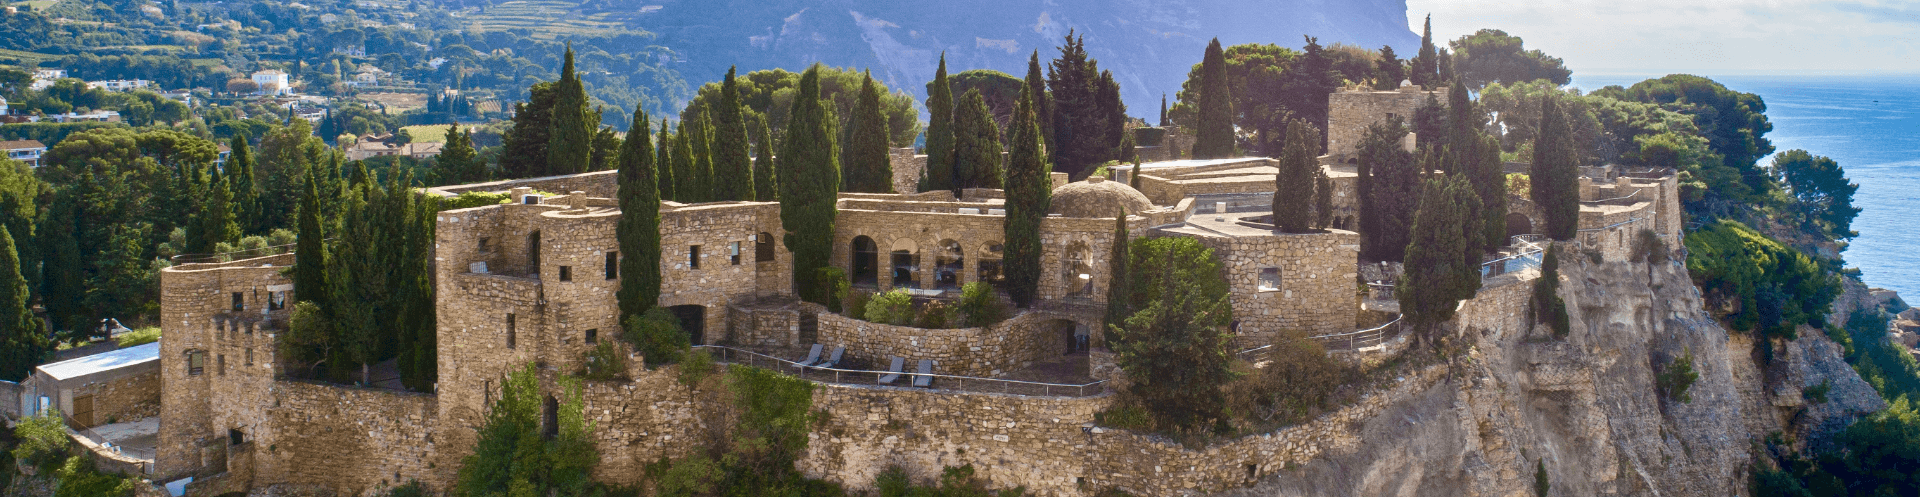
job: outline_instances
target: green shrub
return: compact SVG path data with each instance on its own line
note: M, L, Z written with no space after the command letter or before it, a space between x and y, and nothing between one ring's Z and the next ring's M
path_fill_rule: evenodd
M472 191L462 193L455 197L442 200L439 206L440 210L451 210L509 203L511 199L507 193L498 193Z
M1839 291L1838 278L1823 271L1813 259L1737 222L1724 220L1688 234L1685 241L1688 252L1687 265L1691 278L1701 289L1710 309L1733 329L1750 331L1760 338L1793 338L1798 325L1820 326Z
M1633 261L1643 261L1649 264L1655 264L1666 262L1669 257L1669 250L1664 240L1656 233L1650 229L1641 229L1636 236L1633 248Z
M145 327L123 334L116 338L118 347L123 348L131 347L156 342L161 338L161 329L157 327Z
M432 495L425 485L418 481L410 481L406 484L392 488L381 494L382 497L428 497Z
M862 292L850 292L844 311L841 314L851 318L860 319L864 318L868 304L876 294L872 292Z
M1140 431L1148 431L1154 429L1150 413L1144 407L1136 405L1117 405L1107 410L1096 413L1096 423L1105 426L1122 429Z
M1534 490L1537 497L1545 497L1548 495L1550 488L1549 476L1544 467L1544 458L1537 461L1534 485Z
M994 492L988 489L986 480L976 477L976 469L970 464L956 467L948 466L943 468L941 475L934 486L915 486L908 474L898 466L890 466L875 478L874 485L879 497L1014 497L1026 495L1024 486Z
M1001 303L994 288L987 283L973 282L962 286L962 294L957 307L966 327L984 327L1005 320L1009 313L1008 307Z
M133 494L135 487L135 480L116 474L98 472L91 457L83 456L74 456L66 459L54 475L57 482L54 491L54 497L104 497L129 496Z
M1531 310L1535 320L1547 322L1555 338L1563 338L1570 330L1570 320L1564 300L1557 292L1559 285L1558 262L1558 245L1550 245L1546 250L1541 267L1542 273L1540 278L1535 281L1531 301Z
M1693 360L1689 348L1683 356L1675 359L1664 366L1656 376L1657 387L1662 395L1669 400L1685 403L1690 403L1691 399L1688 391L1692 384L1698 379L1698 375L1693 366Z
M1828 402L1828 395L1832 386L1830 380L1823 380L1822 384L1805 387L1802 391L1803 397L1812 402L1818 404L1822 404Z
M655 369L661 366L679 362L690 348L691 338L680 326L679 320L664 308L656 307L639 316L629 317L621 337L634 346L641 355L647 369Z
M915 327L926 329L948 329L954 321L954 308L950 305L938 300L928 302L921 307L916 314L914 322Z
M629 366L629 361L626 354L612 342L601 342L597 346L582 353L581 360L581 368L577 375L586 380L599 381L610 381L624 378Z
M850 289L850 282L844 271L836 267L829 266L815 269L814 278L817 290L816 294L824 296L825 301L821 303L827 307L830 312L839 313L843 312L841 306L846 300Z
M895 289L888 292L874 295L866 304L865 320L870 322L903 326L911 324L913 319L912 296L904 289Z
M12 450L12 456L20 465L30 465L48 471L64 461L67 456L71 441L66 432L61 413L56 409L46 409L38 415L27 417L16 424L14 434L19 440L19 445Z

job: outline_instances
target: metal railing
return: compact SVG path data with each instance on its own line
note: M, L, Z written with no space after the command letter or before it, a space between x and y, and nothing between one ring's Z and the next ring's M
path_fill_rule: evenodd
M1381 344L1397 334L1402 316L1396 315L1394 319L1383 325L1371 328L1349 332L1328 334L1306 337L1307 339L1320 341L1323 347L1340 350L1356 350ZM1273 345L1265 345L1240 351L1236 355L1241 359L1253 362L1269 351Z
M1544 254L1544 250L1536 247L1524 250L1520 253L1483 263L1480 269L1481 276L1484 279L1522 270L1540 267Z
M939 385L931 389L1048 396L1071 396L1080 397L1105 393L1107 386L1107 379L1079 385L936 374L925 374L909 371L898 372L829 368L802 365L796 362L751 351L716 345L696 345L692 348L719 351L715 360L724 363L793 370L796 376L813 381L825 382L830 373L832 383L850 384L872 382L877 385L879 376L898 373L897 385L910 385L916 377L934 378Z
M169 262L173 265L208 263L220 263L252 258L289 253L298 245L296 243L230 251L218 253L190 254L181 254L170 257Z

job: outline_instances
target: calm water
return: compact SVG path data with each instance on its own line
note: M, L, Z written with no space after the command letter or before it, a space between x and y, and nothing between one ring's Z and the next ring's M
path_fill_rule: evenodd
M1920 301L1920 229L1914 225L1920 218L1920 76L1897 77L1889 76L1708 76L1732 89L1758 94L1765 100L1774 130L1766 135L1780 151L1800 149L1835 159L1860 188L1853 202L1864 211L1855 220L1852 228L1860 234L1843 254L1850 266L1860 267L1869 286L1896 289L1910 302ZM1578 76L1574 83L1585 91L1615 84L1626 86L1656 75L1629 76Z

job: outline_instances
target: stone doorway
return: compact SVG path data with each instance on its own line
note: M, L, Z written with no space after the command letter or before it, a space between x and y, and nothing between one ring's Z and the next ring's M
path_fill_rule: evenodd
M851 264L852 273L851 278L851 285L872 287L877 286L878 264L878 255L877 246L872 238L863 235L855 237L852 242L851 253L852 257Z
M690 336L690 345L705 345L704 336L706 307L699 305L679 305L668 308L679 321L681 328Z

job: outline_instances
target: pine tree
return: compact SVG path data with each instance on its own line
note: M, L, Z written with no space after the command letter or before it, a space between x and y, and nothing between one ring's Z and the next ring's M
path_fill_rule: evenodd
M1283 151L1279 160L1272 206L1273 223L1276 229L1290 233L1306 232L1313 219L1314 177L1319 166L1316 158L1319 140L1317 131L1309 124L1300 120L1292 120L1288 124Z
M21 265L14 239L7 229L0 229L0 348L0 380L19 382L24 379L52 348L39 320L35 319L29 308L29 287L21 273Z
M463 130L457 125L450 125L446 133L446 141L440 155L435 158L436 173L443 184L464 184L486 181L487 177L484 161L477 159L471 133Z
M778 194L776 167L774 163L774 149L772 143L772 132L765 118L757 119L758 128L757 141L755 148L757 155L755 159L753 175L756 185L755 190L756 200L764 202L777 200Z
M962 98L956 110L955 129L954 181L956 189L973 188L1001 188L1003 173L1000 168L1003 160L1001 139L998 126L980 91L976 88L968 91Z
M1431 27L1431 15L1428 15L1423 26L1421 46L1415 58L1409 61L1410 68L1407 78L1414 84L1430 88L1438 84L1438 55L1433 41Z
M555 93L552 114L552 126L547 153L547 174L571 174L584 172L590 162L594 129L597 123L589 122L588 117L590 113L583 85L575 72L574 55L569 41L565 53L560 78L555 84Z
M888 150L888 123L881 107L880 95L869 72L865 77L859 93L841 155L844 164L842 186L843 191L867 193L893 193L892 182L893 175Z
M1030 90L1022 93L1009 130L1009 153L1006 184L1006 214L1004 218L1006 288L1013 301L1021 307L1029 307L1035 302L1041 272L1040 261L1043 251L1040 238L1041 225L1050 207L1051 184L1044 143L1035 110L1034 93Z
M297 300L314 302L323 309L329 309L327 294L327 256L324 241L327 236L322 227L322 199L317 185L322 181L317 168L308 168L305 192L301 200L298 214L296 255L292 278Z
M1122 325L1133 313L1132 304L1133 296L1130 265L1131 259L1129 248L1131 242L1126 222L1127 212L1116 213L1115 230L1109 260L1108 274L1110 278L1106 299L1106 312L1103 322L1109 325ZM1117 339L1111 326L1102 326L1103 341L1111 346Z
M1235 140L1232 101L1223 50L1217 38L1208 44L1202 64L1193 155L1194 159L1217 159L1237 156Z
M924 184L919 187L920 191L955 190L954 182L955 108L951 85L947 73L943 51L934 80L928 84L928 97L929 120L926 133L926 151L928 155L924 173Z
M708 109L708 114L713 123L712 173L715 178L713 200L720 201L756 200L756 186L750 157L746 118L743 114L734 68L730 68L722 84L721 99L718 105Z
M660 127L660 133L654 163L658 173L657 181L660 199L664 200L679 201L678 190L678 180L675 174L672 150L677 142L669 129L668 119L663 118Z
M1100 72L1095 61L1089 57L1085 49L1083 35L1077 37L1071 29L1059 49L1060 55L1049 64L1048 87L1054 99L1052 137L1049 149L1055 167L1075 178L1106 160L1118 142L1108 143L1108 112L1102 108Z
M1546 235L1555 240L1572 240L1578 230L1578 170L1568 124L1556 98L1550 95L1542 100L1541 125L1536 139L1530 173L1531 199L1543 211Z
M820 295L815 276L817 269L828 267L831 254L840 177L834 117L822 97L820 85L821 64L815 64L802 75L792 106L778 163L782 225L785 232L783 242L794 257L794 287L804 300L823 304L832 297Z
M1379 51L1379 57L1376 62L1376 83L1374 87L1376 90L1389 91L1398 89L1401 82L1406 79L1406 69L1402 61L1398 59L1396 54L1390 45L1383 45Z
M617 295L620 309L620 322L624 323L657 305L661 286L659 212L660 202L652 146L649 141L648 116L636 107L633 123L619 157L619 198L621 213L616 235L620 246L618 268L621 285Z
M241 133L236 133L231 142L231 153L228 164L230 185L229 186L236 223L242 232L268 232L268 227L262 225L262 219L260 213L260 192L255 176L255 162L249 149L247 138Z
M620 146L621 140L612 127L595 125L598 129L592 133L592 138L590 156L587 166L577 172L605 171L616 168L615 162ZM589 122L594 123L600 122L601 110L597 109L589 115Z
M549 149L553 128L554 110L557 94L557 85L553 82L542 82L529 86L529 101L516 104L512 127L503 135L500 159L500 174L503 179L517 179L550 175L549 165Z

